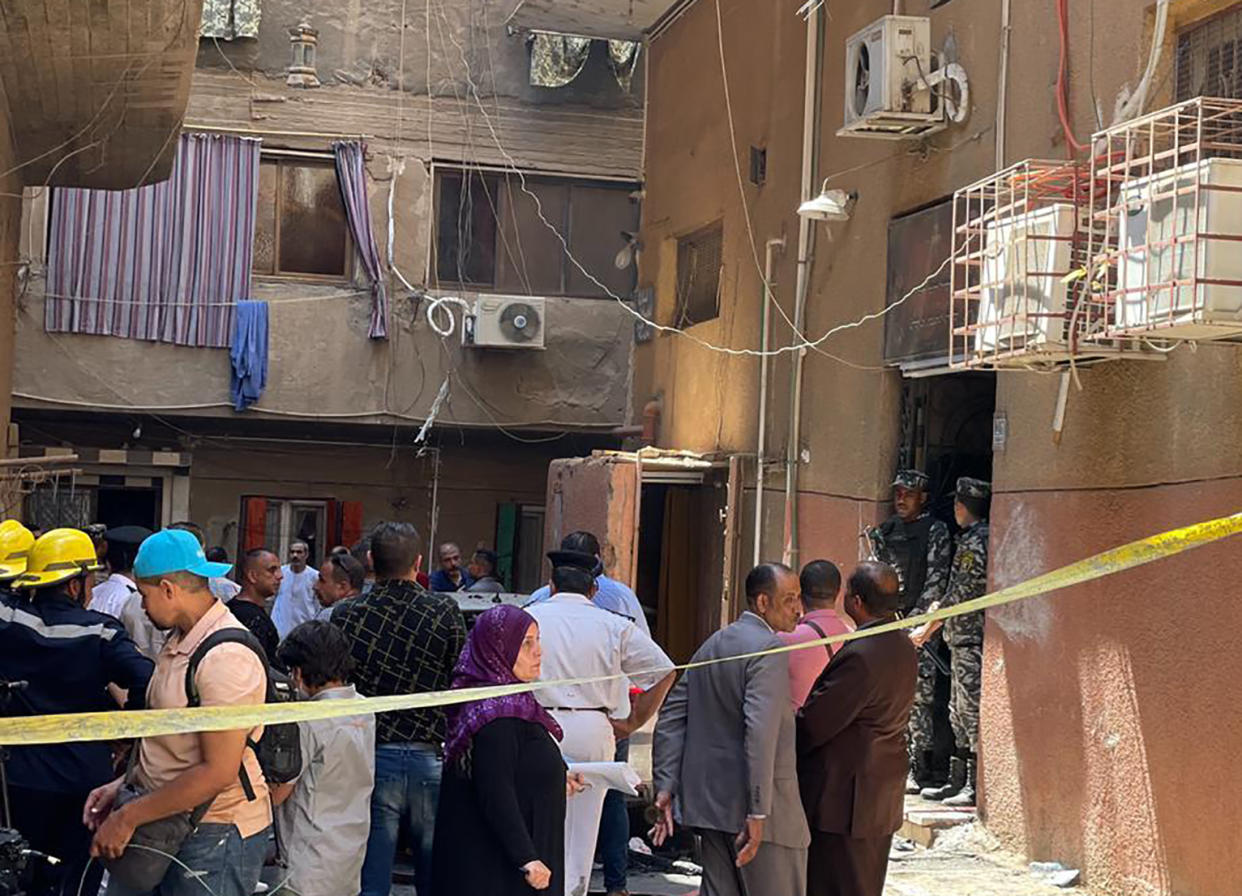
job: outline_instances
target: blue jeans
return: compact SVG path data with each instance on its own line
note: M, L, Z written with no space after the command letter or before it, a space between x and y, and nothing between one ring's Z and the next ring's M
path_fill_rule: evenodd
M606 892L621 892L627 889L628 843L630 838L629 818L625 794L611 789L604 798L598 841L597 854L603 865L603 883ZM615 760L619 762L628 762L629 740L617 742Z
M439 795L442 765L435 748L426 744L381 744L376 747L375 782L371 803L371 825L361 877L361 896L389 896L393 868L400 830L403 822L415 854L415 883L419 896L431 893L431 860L435 821Z
M248 838L242 838L237 828L232 824L204 823L183 843L161 884L151 893L142 893L125 886L114 878L108 882L107 896L205 896L208 892L218 896L252 896L256 888L271 841L272 831L270 827Z

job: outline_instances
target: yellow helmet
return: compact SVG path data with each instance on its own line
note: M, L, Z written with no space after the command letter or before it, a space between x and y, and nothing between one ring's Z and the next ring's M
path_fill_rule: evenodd
M17 520L7 520L0 524L0 581L7 581L26 571L29 552L35 541L33 534Z
M30 550L26 571L15 580L15 586L21 588L42 588L69 580L87 572L99 571L103 568L97 559L95 547L91 537L81 530L69 528L60 528L49 531L37 539Z

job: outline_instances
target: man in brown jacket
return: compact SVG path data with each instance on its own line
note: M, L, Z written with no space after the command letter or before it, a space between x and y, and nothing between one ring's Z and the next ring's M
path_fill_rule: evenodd
M902 825L907 764L906 729L913 700L917 668L917 653L905 632L898 630L847 642L820 677L800 714L797 727L798 776L801 795L811 830L807 896L882 896L893 835ZM890 565L868 561L859 565L849 579L843 606L861 631L895 620L900 597L899 580Z

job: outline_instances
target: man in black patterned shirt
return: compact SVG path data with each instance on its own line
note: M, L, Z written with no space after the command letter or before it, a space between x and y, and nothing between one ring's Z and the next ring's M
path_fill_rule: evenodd
M447 689L466 636L464 617L454 600L426 592L415 580L419 538L412 524L391 522L379 525L371 535L370 553L377 581L373 589L333 615L332 622L347 636L357 668L353 677L359 693L368 696L390 696ZM371 826L363 868L361 896L388 896L398 836L403 823L415 842L415 883L419 894L430 892L430 859L441 772L440 750L445 737L445 715L441 708L383 713L377 716L375 782L371 806Z

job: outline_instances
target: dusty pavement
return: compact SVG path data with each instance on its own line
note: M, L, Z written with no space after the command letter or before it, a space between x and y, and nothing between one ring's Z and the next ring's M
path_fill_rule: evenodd
M1039 882L1020 857L1003 851L993 837L984 830L973 825L966 825L943 833L931 849L916 848L911 851L894 850L884 896L1061 896L1065 894L1086 894L1085 890L1078 888L1058 888ZM632 896L692 896L698 891L698 880L692 876L644 874L631 876L629 883ZM416 896L413 886L393 886L393 896ZM593 885L592 894L602 894L600 877L597 871Z
M884 896L1057 896L1061 894L1085 894L1084 889L1051 887L1036 880L1020 857L1004 852L994 838L981 828L969 825L942 833L933 849L916 848L908 852L894 850ZM631 876L629 884L632 896L689 896L697 892L697 880L689 877L661 875ZM597 873L592 893L603 893Z

